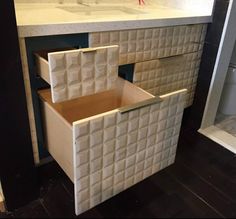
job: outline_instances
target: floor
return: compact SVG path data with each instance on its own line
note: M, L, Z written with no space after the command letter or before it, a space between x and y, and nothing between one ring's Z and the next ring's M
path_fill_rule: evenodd
M224 218L236 218L236 156L205 137L191 130L184 122L181 132L178 150L175 164L164 170L156 174L107 201L79 216L78 218L107 218L111 217L122 218ZM74 217L73 186L71 182L54 161L39 168L39 173L41 180L41 194L39 199L20 209L6 214L0 214L0 218L6 217L13 218L63 218Z

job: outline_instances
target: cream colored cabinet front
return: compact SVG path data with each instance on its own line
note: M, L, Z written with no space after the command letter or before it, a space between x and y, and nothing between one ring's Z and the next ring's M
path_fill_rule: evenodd
M185 107L191 106L193 102L194 98L195 91L197 83L198 74L201 60L202 50L197 52L191 53L175 56L164 58L156 59L148 61L137 63L135 65L133 77L133 83L138 86L145 90L153 95L161 95L181 89L187 89L186 103Z

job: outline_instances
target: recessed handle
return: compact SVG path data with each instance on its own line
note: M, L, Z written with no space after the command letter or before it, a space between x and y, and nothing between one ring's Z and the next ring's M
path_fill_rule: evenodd
M179 55L171 56L159 58L160 61L169 61L182 59L184 56L185 55L181 54Z
M134 104L130 106L128 106L122 107L118 109L119 111L119 113L123 114L131 111L145 107L151 105L162 102L163 100L159 97L153 97L153 98L145 100L141 102Z
M86 48L84 49L80 49L81 52L86 53L96 52L97 50L97 48Z

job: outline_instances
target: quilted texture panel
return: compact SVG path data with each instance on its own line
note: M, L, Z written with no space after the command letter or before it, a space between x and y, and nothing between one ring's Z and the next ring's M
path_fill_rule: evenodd
M114 88L118 75L118 46L109 46L107 47L102 47L89 49L85 49L73 50L60 52L48 53L49 63L49 70L51 86L52 95L52 99L54 103L60 102L77 98L81 96L85 96L100 92Z
M160 59L137 63L135 65L133 80L133 83L138 86L155 96L161 95L181 89L187 89L188 91L186 99L186 107L190 106L193 102L198 75L200 65L202 50L197 52L168 58Z
M141 108L122 114L116 110L73 123L74 154L75 190L75 205L77 215L95 206L137 183L151 175L174 163L185 100L186 89L172 94L163 98L163 102Z
M165 57L173 56L181 54L190 53L195 52L202 48L204 42L207 26L207 24L196 24L194 25L186 25L180 26L166 27L143 29L126 30L107 32L97 32L89 34L89 43L90 47L104 46L109 45L119 45L119 65L134 63Z

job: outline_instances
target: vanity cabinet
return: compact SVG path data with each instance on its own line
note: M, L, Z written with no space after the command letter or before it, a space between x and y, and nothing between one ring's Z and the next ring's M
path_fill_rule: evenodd
M28 68L31 81L31 87L34 105L34 113L39 147L45 147L65 172L74 184L75 192L75 207L77 215L91 208L168 166L174 163L184 107L191 105L193 99L201 56L206 30L206 24L180 26L106 32L30 38L25 39L25 50L28 60ZM117 77L120 69L122 75L130 81Z

